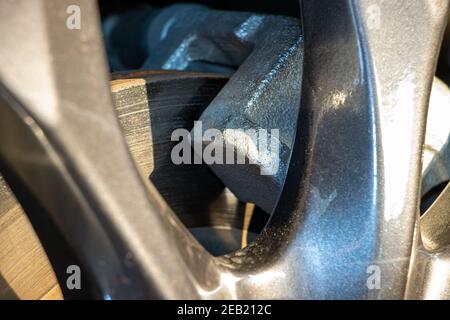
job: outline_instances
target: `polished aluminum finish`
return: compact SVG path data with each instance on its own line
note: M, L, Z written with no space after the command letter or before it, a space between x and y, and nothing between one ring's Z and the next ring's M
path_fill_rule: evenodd
M420 219L420 228L423 246L431 251L442 249L450 245L450 181L433 204Z
M429 106L427 121L425 143L423 152L422 183L422 196L440 184L450 180L450 126L447 121L450 117L450 90L446 84L437 78L434 79Z
M30 192L64 236L90 277L93 296L99 298L218 298L399 299L407 297L443 297L449 286L433 284L439 271L447 265L447 248L442 248L443 263L437 265L421 258L422 248L418 236L421 160L426 114L438 49L448 13L448 0L391 1L343 1L303 0L302 7L304 42L304 69L299 123L285 185L278 205L265 229L255 241L244 249L215 259L200 246L176 217L152 185L143 180L132 161L111 104L96 9L91 1L37 0L32 3L15 0L0 3L0 31L3 41L0 51L0 158L7 169L9 182L15 178ZM74 2L84 7L85 28L75 32L63 28L65 7ZM367 285L373 270L379 271L380 286ZM11 55L18 47L21 54Z
M417 257L415 258L409 283L409 287L406 293L406 299L421 299L434 300L439 299L446 300L450 300L450 256L448 247L440 252L432 253L420 247L417 251Z
M445 188L433 204L427 210L420 220L420 236L418 248L413 254L410 277L406 294L406 298L411 299L450 299L450 254L449 256L450 245L450 181Z

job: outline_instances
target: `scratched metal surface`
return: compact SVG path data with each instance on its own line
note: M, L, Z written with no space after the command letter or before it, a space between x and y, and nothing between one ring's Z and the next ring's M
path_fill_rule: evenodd
M305 37L302 97L298 129L285 186L278 205L265 230L248 248L223 257L214 258L199 245L177 218L154 187L142 179L132 161L109 98L106 68L94 4L87 0L74 1L90 8L84 13L93 29L74 34L60 28L39 28L63 22L61 12L70 1L60 0L36 0L30 8L28 1L1 2L0 29L4 44L0 49L0 154L33 192L72 245L98 289L93 296L101 298L259 298L351 299L378 298L401 299L419 290L423 282L414 280L414 263L420 244L416 236L419 210L421 158L425 132L426 112L433 79L435 60L448 12L448 2L443 0L398 1L392 2L306 0L302 2L303 32ZM34 47L33 56L42 58L36 67L55 71L38 73L29 65L37 62L24 55L15 56L24 64L11 65L8 60L15 45ZM372 265L380 269L381 288L367 287L367 272ZM373 8L380 13L379 24L373 24ZM50 102L41 95L32 95L40 89L47 92ZM25 89L17 79L31 79ZM39 162L21 156L26 152Z

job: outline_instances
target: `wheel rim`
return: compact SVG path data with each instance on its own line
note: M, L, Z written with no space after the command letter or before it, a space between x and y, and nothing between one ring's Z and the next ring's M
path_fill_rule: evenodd
M384 21L376 28L371 27L371 1L330 3L323 1L304 1L302 5L303 26L305 34L305 58L299 126L287 178L279 204L266 228L251 246L224 257L213 258L193 238L167 206L153 187L142 180L130 156L109 98L108 80L95 7L90 1L78 1L86 10L86 21L92 28L73 33L65 28L51 28L65 22L58 13L65 11L68 1L38 1L17 10L9 3L2 4L2 12L26 18L30 23L17 27L0 25L0 30L17 30L15 34L5 35L5 44L0 50L1 101L0 106L0 156L8 174L6 178L29 190L54 223L89 276L94 298L400 298L406 297L411 257L420 245L414 237L417 225L420 190L420 158L424 135L426 111L436 57L448 9L447 1L430 2L424 0L409 4L403 1L376 7ZM11 66L6 58L24 31L32 35L27 43L52 71L50 78L23 84L26 78L33 79L33 66L26 63ZM374 290L367 287L367 272L372 265L379 269L384 284ZM413 37L403 37L412 30L424 37L418 44ZM46 92L51 101L32 96L33 92ZM29 161L20 156L26 153L39 161ZM53 54L53 61L46 59L47 49ZM408 76L397 70L410 70ZM56 190L58 194L50 194L45 190ZM152 226L152 234L143 226ZM399 6L406 9L399 15ZM354 141L350 150L347 141Z

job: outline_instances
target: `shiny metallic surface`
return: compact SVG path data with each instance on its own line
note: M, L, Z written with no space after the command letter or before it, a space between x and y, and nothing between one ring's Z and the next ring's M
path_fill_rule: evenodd
M425 248L432 251L440 249L450 245L450 181L436 200L420 219L420 229L422 242Z
M421 218L419 226L420 234L418 249L412 259L412 263L409 282L405 297L408 299L450 299L450 257L449 253L450 247L450 182L447 185L432 205L427 210Z
M432 205L420 219L420 244L413 258L413 262L411 270L410 279L406 294L406 299L450 299L450 255L449 257L450 243L450 182Z
M1 101L0 106L0 154L2 161L38 202L54 223L57 229L71 246L86 274L90 276L95 288L91 294L97 298L169 298L199 297L197 287L201 282L206 288L214 282L214 276L205 277L212 263L208 255L173 214L156 190L140 176L129 153L111 102L108 78L95 3L89 0L71 1L5 1L1 3L0 31L3 39L0 54ZM67 5L78 4L83 9L83 21L88 27L75 31L64 28ZM197 266L198 282L184 270ZM14 55L15 63L10 62L12 49L24 55ZM36 68L44 68L46 72L37 72ZM28 52L33 52L33 60L29 57Z
M421 247L418 249L411 272L409 285L405 297L408 299L429 299L433 300L438 299L446 300L450 299L450 259L449 246L436 252L431 252Z
M447 85L435 77L431 93L427 121L427 125L423 155L422 180L422 196L430 191L433 187L450 180L450 126L447 124L450 117L450 90Z
M448 122L449 104L449 88L439 80L435 79L430 99L430 104L428 114L426 138L425 137L422 189L422 194L426 194L441 184L447 184L438 196L421 217L419 225L420 235L418 248L412 259L410 278L405 297L409 299L450 299L450 258L449 254L450 244L450 190L449 175L450 157L449 151L450 137Z
M414 248L420 189L420 162L427 108L435 64L448 9L447 1L398 1L394 2L358 1L333 2L325 1L303 1L303 23L305 35L305 65L301 112L309 116L300 120L296 146L279 206L265 231L248 249L229 257L225 264L231 269L238 297L267 297L299 298L400 299L404 297L407 283L411 256ZM379 269L382 286L370 289L366 283L372 267ZM371 25L373 8L379 11L379 24ZM415 41L417 33L421 35L422 42ZM302 139L305 153L298 147ZM301 176L298 172L299 167L305 168Z
M40 213L52 221L89 277L90 296L97 298L177 298L200 299L223 298L233 299L290 298L315 299L388 299L445 297L448 293L448 251L447 240L439 240L436 251L424 250L418 235L421 227L426 238L426 225L436 225L437 220L419 227L419 211L422 147L425 140L426 114L438 51L449 8L446 0L352 1L303 0L302 5L302 38L299 29L285 29L287 40L271 49L282 51L272 56L288 62L291 80L303 76L301 90L294 92L288 107L301 102L299 112L288 124L296 128L291 158L280 200L265 229L249 246L225 256L213 257L194 239L153 185L142 177L133 161L111 101L99 22L93 2L88 0L37 0L33 2L18 0L0 2L0 32L3 43L0 49L0 158L7 181L19 196L22 186L42 209ZM217 108L228 102L221 99L245 92L263 96L269 93L255 87L254 76L261 72L251 54L210 106ZM65 23L65 8L74 2L83 8L84 21L89 27L74 32L58 26ZM445 213L447 199L445 193L424 216ZM380 276L380 285L373 287L367 282L374 271ZM257 19L246 24L252 37L259 24ZM272 83L277 90L285 90L281 80ZM238 38L247 39L247 32L237 32ZM275 59L269 59L268 69L274 68ZM207 109L201 118L209 121ZM274 27L280 38L286 35ZM252 55L258 52L256 40ZM299 37L293 43L293 33Z

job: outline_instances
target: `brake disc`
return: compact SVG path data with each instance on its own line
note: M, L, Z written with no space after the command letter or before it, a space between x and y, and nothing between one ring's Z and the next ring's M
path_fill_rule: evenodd
M148 177L177 216L211 254L218 255L228 253L241 248L242 244L252 240L264 225L267 219L261 211L255 210L252 214L252 222L244 228L245 212L248 206L236 198L205 165L174 164L171 159L172 151L179 142L173 139L172 131L185 129L186 134L208 105L227 82L228 78L217 74L164 71L113 74L112 88L114 104L132 155L144 177ZM245 236L241 233L245 229Z
M31 4L27 1L1 2L0 25L3 44L0 50L0 154L6 178L29 215L37 214L50 219L55 233L71 250L65 252L84 269L90 295L99 298L390 298L445 296L449 288L436 285L437 273L446 262L446 241L439 241L438 251L431 250L418 238L421 164L427 109L438 49L448 13L448 1L414 1L378 2L367 0L356 2L302 1L302 24L304 36L304 62L299 122L285 183L280 200L265 229L249 246L225 256L213 257L194 239L153 186L141 177L132 160L110 100L108 78L96 8L92 1L38 0ZM75 31L57 27L65 24L65 9L73 2L83 7L84 22L88 27ZM368 273L375 271L380 275L382 286L368 286ZM438 213L447 207L445 194L428 209ZM231 80L241 77L239 69ZM53 264L56 257L48 252ZM225 86L220 95L227 95Z

